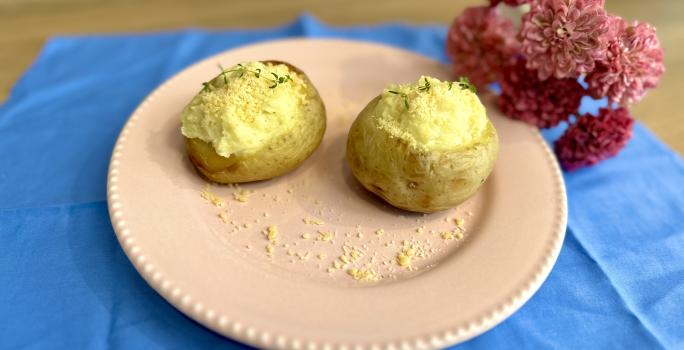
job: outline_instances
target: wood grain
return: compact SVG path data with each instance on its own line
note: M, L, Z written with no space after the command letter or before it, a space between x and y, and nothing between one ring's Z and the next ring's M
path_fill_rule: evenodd
M390 21L423 24L447 24L467 6L484 3L484 0L436 0L426 1L404 0L376 0L372 1L350 0L236 0L230 1L210 0L202 1L180 0L51 0L0 0L0 101L7 97L13 84L32 62L47 38L55 35L99 33L156 31L192 27L219 29L236 28L254 28L284 24L291 21L302 12L312 13L324 22L337 25L371 24ZM606 6L609 11L629 19L647 21L657 27L659 37L666 51L666 72L658 89L651 91L647 97L632 108L632 114L645 123L663 140L680 154L684 152L684 124L677 119L681 118L677 101L681 92L677 82L684 80L684 22L680 19L684 11L684 0L659 0L646 3L638 0L607 0Z

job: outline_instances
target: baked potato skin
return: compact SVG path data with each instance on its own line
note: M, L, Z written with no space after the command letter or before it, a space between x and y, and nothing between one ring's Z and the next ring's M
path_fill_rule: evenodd
M471 197L485 181L493 169L499 146L496 130L489 121L481 138L471 145L448 151L420 151L412 148L404 140L392 137L386 132L378 128L370 114L379 100L379 95L367 105L361 112L351 127L348 137L346 157L353 174L366 189L376 194L395 207L414 212L430 213L454 207Z
M255 154L241 157L234 154L228 158L218 155L211 144L196 138L185 138L185 143L189 158L199 174L211 181L222 184L240 183L264 180L282 175L296 168L314 152L320 144L326 129L326 113L324 105L317 90L306 75L299 69L286 62L269 60L263 63L284 64L302 77L307 82L309 103L304 117L296 121L291 133L286 133L274 139L267 145Z

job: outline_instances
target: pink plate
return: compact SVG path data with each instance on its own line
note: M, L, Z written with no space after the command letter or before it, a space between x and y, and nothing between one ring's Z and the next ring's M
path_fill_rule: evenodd
M357 113L388 84L415 81L421 74L450 79L447 67L428 58L398 49L366 42L297 39L261 43L224 52L189 67L156 89L134 112L121 133L113 151L108 180L108 200L111 219L121 245L139 272L158 293L187 315L216 332L257 347L306 349L335 348L436 348L458 343L484 332L508 317L532 296L550 272L563 242L567 213L565 191L557 163L536 129L501 116L487 96L482 97L500 136L500 153L492 176L473 198L458 208L426 216L393 209L362 189L352 176L344 160L346 133ZM328 111L328 127L320 148L300 167L284 177L237 187L208 185L195 172L185 154L179 127L179 113L204 82L218 73L217 63L228 66L244 61L269 59L285 60L304 70L319 90ZM399 265L397 255L413 246L410 264ZM360 281L351 276L371 271L378 280ZM273 244L263 232L271 225L279 232ZM265 249L270 244L274 246L271 255Z

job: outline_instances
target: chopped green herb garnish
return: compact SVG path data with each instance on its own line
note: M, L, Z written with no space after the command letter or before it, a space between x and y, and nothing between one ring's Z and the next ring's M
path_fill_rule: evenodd
M230 73L239 73L239 77L241 77L248 73L254 74L255 78L263 78L269 80L272 84L268 87L272 89L281 84L291 81L292 79L290 75L280 76L274 72L269 73L274 77L266 76L262 76L262 69L258 68L254 70L250 70L242 64L238 63L236 68L230 69L225 69L220 63L218 66L221 71L219 75L223 77L224 84L227 84L228 81L227 76ZM209 83L205 82L203 86L202 92L205 92L209 90Z

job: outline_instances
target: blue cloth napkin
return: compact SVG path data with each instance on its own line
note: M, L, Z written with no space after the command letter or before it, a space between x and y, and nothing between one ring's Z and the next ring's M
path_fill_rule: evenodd
M141 279L120 249L112 230L105 201L106 170L114 141L129 114L153 88L189 64L217 52L256 41L296 36L315 37L338 37L381 42L415 51L444 61L445 27L389 25L346 28L329 27L306 15L284 27L262 30L213 32L194 30L154 34L60 37L50 40L27 73L19 80L5 104L0 107L0 348L115 349L199 349L243 347L200 326L171 307ZM556 266L541 289L521 310L492 330L458 347L463 349L518 348L540 349L617 348L684 348L684 162L638 123L632 141L618 156L599 165L565 175L568 191L570 216L566 239ZM584 110L597 109L598 103L586 100ZM559 130L548 130L547 137L552 138Z

